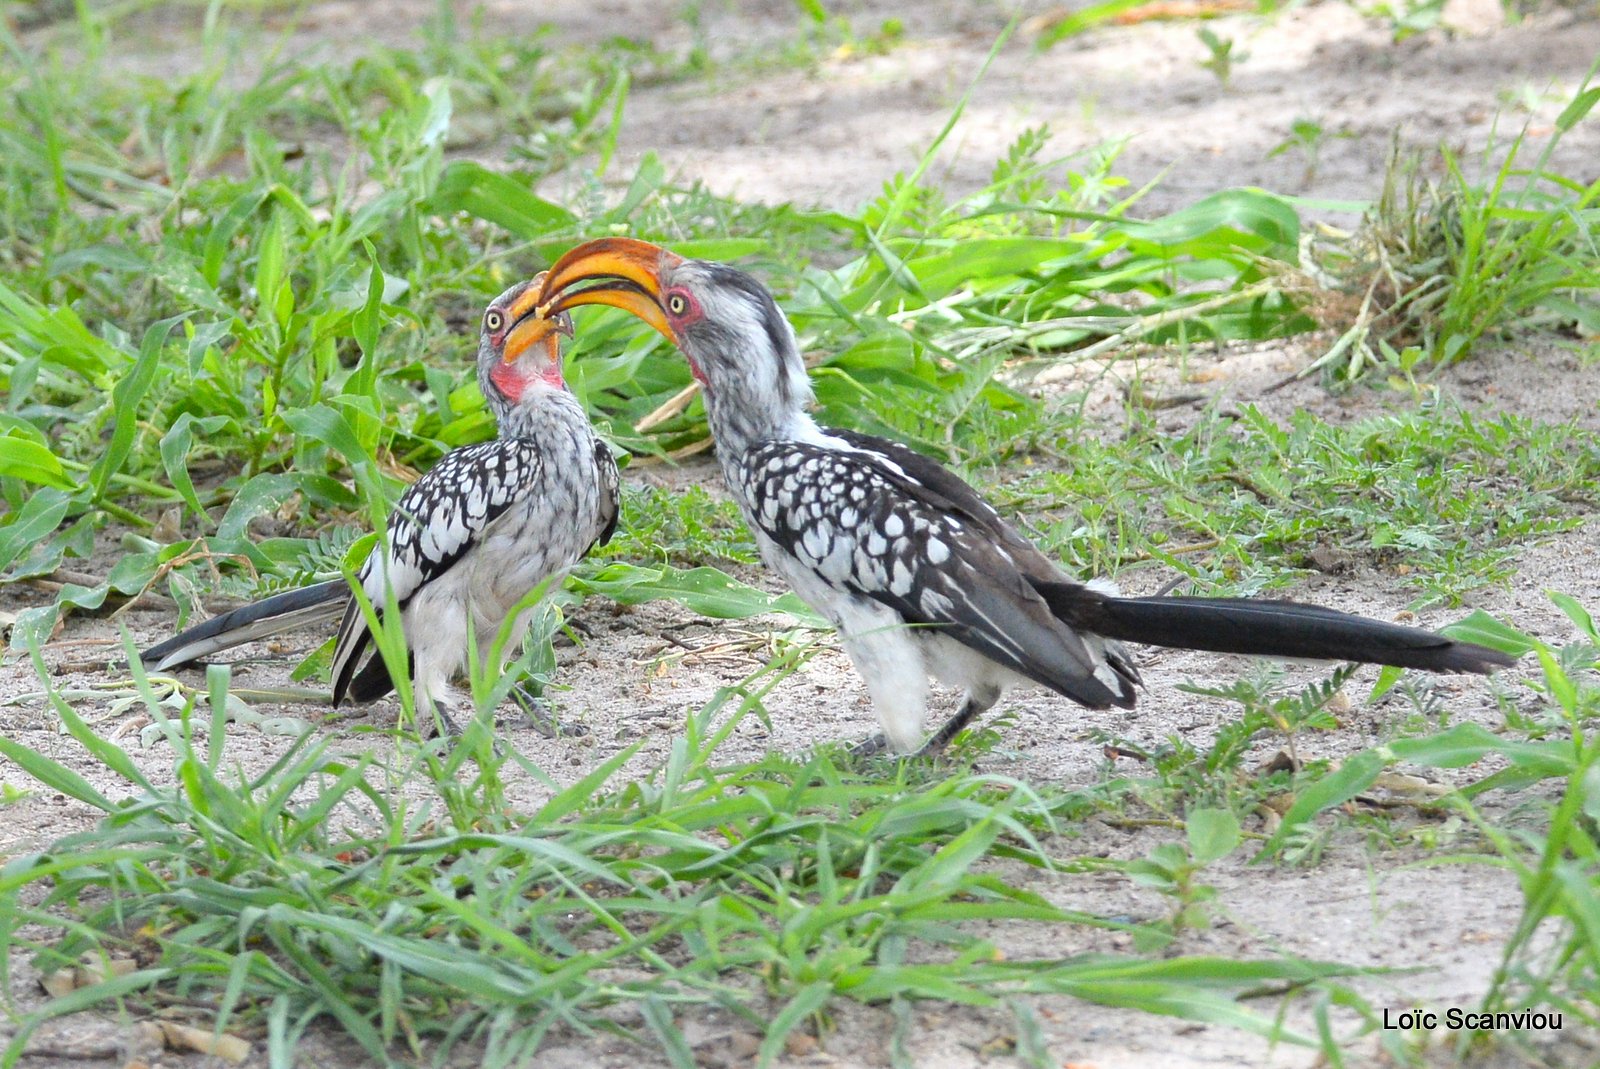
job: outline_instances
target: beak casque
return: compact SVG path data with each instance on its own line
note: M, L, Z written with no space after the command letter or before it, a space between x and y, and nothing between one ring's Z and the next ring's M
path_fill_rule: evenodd
M661 269L682 261L680 257L656 245L630 238L602 238L579 245L560 258L546 274L541 292L546 315L556 315L576 306L596 304L616 307L633 314L673 341L677 340L661 304ZM601 284L566 293L569 287L585 281L597 281Z
M506 335L502 357L503 364L512 364L533 345L543 342L547 347L550 361L558 364L560 359L560 335L575 336L570 316L561 311L540 308L545 272L535 277L507 310L513 324Z

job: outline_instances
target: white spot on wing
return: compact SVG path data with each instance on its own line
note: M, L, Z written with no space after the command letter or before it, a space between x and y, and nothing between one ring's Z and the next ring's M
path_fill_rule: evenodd
M910 593L912 585L912 576L904 561L897 558L894 562L889 584L889 592L898 597L905 597Z

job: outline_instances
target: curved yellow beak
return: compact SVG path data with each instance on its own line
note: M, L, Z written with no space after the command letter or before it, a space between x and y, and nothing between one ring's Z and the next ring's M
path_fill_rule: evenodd
M533 279L508 310L513 323L506 336L502 357L503 364L512 364L534 345L543 342L547 347L548 360L557 365L560 361L560 336L574 337L572 319L562 311L541 308L541 296L546 273L542 273Z
M554 315L582 305L608 305L630 312L674 342L678 340L661 305L661 270L682 262L682 258L659 246L629 238L602 238L579 245L560 258L546 273L540 299L546 315ZM600 284L569 292L569 287L591 280Z

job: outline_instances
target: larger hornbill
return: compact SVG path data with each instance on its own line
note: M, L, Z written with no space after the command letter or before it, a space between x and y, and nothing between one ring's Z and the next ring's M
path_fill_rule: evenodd
M469 632L475 637L480 663L486 663L497 634L513 608L544 581L559 579L595 545L608 541L617 524L619 479L615 461L561 376L560 334L571 334L570 320L561 312L546 316L538 309L539 277L507 289L488 306L482 321L477 357L480 387L499 428L499 439L454 449L403 493L388 521L387 550L369 555L357 577L381 619L390 586L401 613L419 709L434 705L449 730L455 730L447 709L449 682L467 668ZM144 662L162 671L255 639L341 616L332 667L333 703L376 700L394 688L386 663L376 652L361 663L372 638L359 604L342 578L277 595L216 617L142 652ZM534 703L524 702L538 727L554 727ZM525 631L525 619L516 622L514 635Z
M839 629L845 650L865 681L887 741L898 752L914 751L923 740L929 675L966 689L961 710L928 739L925 750L938 750L1013 684L1032 681L1092 708L1133 707L1140 675L1118 640L1219 652L1376 663L1431 670L1485 673L1514 659L1489 648L1329 609L1281 600L1119 596L1108 583L1075 581L1002 519L971 487L939 464L898 443L858 433L819 427L805 411L813 396L792 329L767 290L752 276L723 264L689 259L636 239L610 238L588 242L568 252L548 271L541 297L548 315L590 303L614 306L635 314L679 346L704 390L706 413L724 477L770 568Z

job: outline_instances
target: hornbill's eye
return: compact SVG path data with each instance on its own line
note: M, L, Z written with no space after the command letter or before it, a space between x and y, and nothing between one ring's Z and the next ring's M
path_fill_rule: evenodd
M675 317L681 317L689 311L689 300L681 293L674 292L667 296L666 305L668 312Z
M497 333L505 326L505 318L503 313L497 309L491 309L486 312L484 320L484 326L487 331L491 333Z

